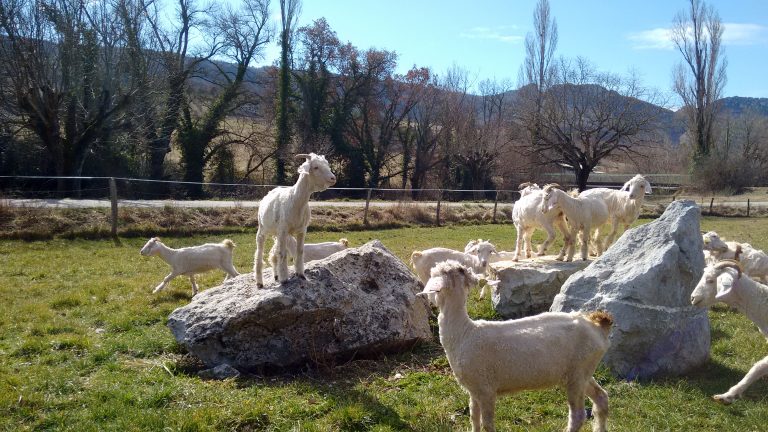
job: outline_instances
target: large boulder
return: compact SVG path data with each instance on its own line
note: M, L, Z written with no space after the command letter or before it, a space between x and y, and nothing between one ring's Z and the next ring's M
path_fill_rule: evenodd
M294 277L282 284L275 282L270 269L264 272L265 287L258 290L252 273L226 281L221 286L204 291L194 297L191 303L172 312L167 323L177 341L210 367L228 364L239 370L258 370L296 366L308 362L324 362L334 358L393 351L433 337L427 320L431 312L426 298L415 296L423 288L403 262L393 255L377 240L360 247L347 249L323 260L309 263L305 269L306 281Z
M554 256L546 256L529 260L516 262L510 261L500 261L491 264L489 270L491 278L499 280L499 284L493 290L492 301L495 311L504 318L518 318L543 312L549 310L555 296L559 293L564 282L573 274L585 268L591 262L581 260L570 262L556 261Z
M655 221L629 230L604 254L583 271L575 274L565 283L553 303L551 311L594 310L602 309L612 313L615 322L611 337L611 347L602 360L617 376L630 379L682 374L702 364L708 359L710 344L710 329L706 310L690 306L690 295L702 274L704 265L698 208L693 201L676 201L669 205L661 217Z

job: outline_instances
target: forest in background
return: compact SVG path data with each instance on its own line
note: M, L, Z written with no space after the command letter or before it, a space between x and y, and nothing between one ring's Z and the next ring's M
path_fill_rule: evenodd
M672 83L684 104L677 112L668 109L672 102L658 90L646 87L637 76L599 72L587 58L556 57L557 27L546 0L541 0L533 14L534 30L525 40L526 58L516 81L475 81L460 66L444 72L417 66L399 75L396 51L360 48L342 40L322 17L296 29L299 0L247 0L238 8L180 0L165 4L150 0L0 0L0 175L81 176L112 176L193 182L178 193L188 197L215 196L216 190L202 187L198 182L289 184L295 179L295 153L315 152L327 155L338 177L337 187L368 187L470 189L513 189L521 182L541 179L542 172L573 172L575 185L583 189L591 172L691 173L698 186L710 190L737 189L765 184L768 159L768 99L720 98L727 63L719 49L718 14L704 2L692 0L676 19L681 28L699 23L702 38L691 39L685 31L675 40L682 60ZM282 56L275 66L254 68L267 44L280 44ZM60 179L55 188L80 194L82 181ZM159 195L168 190L167 184L142 185ZM160 11L172 9L176 12L170 20ZM280 17L278 28L272 27L272 14ZM707 51L703 60L692 54Z

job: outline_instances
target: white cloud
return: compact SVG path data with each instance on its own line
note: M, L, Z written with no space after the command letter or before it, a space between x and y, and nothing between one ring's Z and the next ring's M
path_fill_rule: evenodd
M664 49L666 50L674 48L674 44L672 40L672 34L671 29L665 28L658 28L634 33L627 35L627 39L633 42L633 49Z
M724 28L723 37L723 43L726 45L756 45L768 43L768 27L757 24L743 23L723 23ZM672 40L672 32L671 28L657 28L628 34L626 38L632 42L634 49L652 49L669 50L674 49L675 46Z
M723 41L725 44L736 45L751 45L767 43L768 41L768 27L762 26L757 24L725 23L724 25L725 29L723 35Z
M506 43L519 43L523 41L525 37L518 35L510 34L509 30L517 30L517 26L499 26L495 27L475 27L459 34L460 38L473 39L477 39L494 40Z

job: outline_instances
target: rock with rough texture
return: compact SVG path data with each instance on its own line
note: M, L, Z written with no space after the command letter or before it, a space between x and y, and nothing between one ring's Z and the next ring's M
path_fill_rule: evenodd
M592 261L584 261L564 262L555 260L553 255L519 262L507 261L502 261L491 264L489 273L492 279L499 279L499 283L493 290L492 301L495 311L504 318L518 318L548 311L555 296L559 293L562 286L569 276L586 267Z
M225 281L221 286L204 291L194 297L191 303L172 312L167 323L177 341L211 368L226 363L241 371L290 367L309 362L325 362L338 358L392 351L412 346L415 342L433 338L427 321L431 311L425 298L415 296L423 288L403 262L393 255L377 240L357 248L347 249L323 260L308 264L305 270L307 281L294 277L282 284L275 282L269 269L264 274L265 288L257 290L254 274L247 274Z
M707 311L690 305L690 295L702 274L704 265L698 208L693 201L675 201L669 205L663 215L655 221L629 230L604 254L583 271L575 274L566 281L551 307L551 311L594 310L602 309L610 312L615 319L611 337L611 347L602 360L617 376L630 379L682 374L702 364L708 359L710 344L710 331Z

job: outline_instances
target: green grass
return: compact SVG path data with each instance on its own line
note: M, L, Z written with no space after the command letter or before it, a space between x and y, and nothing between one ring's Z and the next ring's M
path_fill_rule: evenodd
M0 241L0 430L14 431L35 430L101 431L105 430L252 431L446 431L469 429L467 397L456 383L438 342L430 342L401 354L301 370L293 374L206 382L195 375L200 366L177 345L164 323L172 310L187 303L192 295L188 279L176 278L165 292L152 296L151 289L168 273L168 266L159 259L142 257L137 253L146 239L125 239L119 248L106 240ZM744 316L720 305L711 311L713 333L711 362L686 376L659 379L649 382L626 382L615 379L602 369L597 376L610 394L611 415L608 426L614 431L763 431L768 423L768 384L764 380L752 386L743 399L728 407L711 402L710 395L726 391L759 359L768 354L765 340ZM461 249L469 238L490 238L504 251L514 248L514 228L508 224L437 228L412 228L372 231L310 233L309 242L326 241L346 237L355 246L377 238L406 262L412 250L437 245ZM565 395L558 390L526 392L499 400L497 418L499 430L541 431L562 430L567 419ZM768 250L768 222L764 219L704 219L702 230L715 229L727 238L741 239ZM252 267L253 233L235 235L235 266L244 273ZM478 301L473 294L469 313L474 317L495 318L489 301ZM165 239L175 247L220 240L222 235ZM202 290L219 284L224 274L212 272L197 278Z

